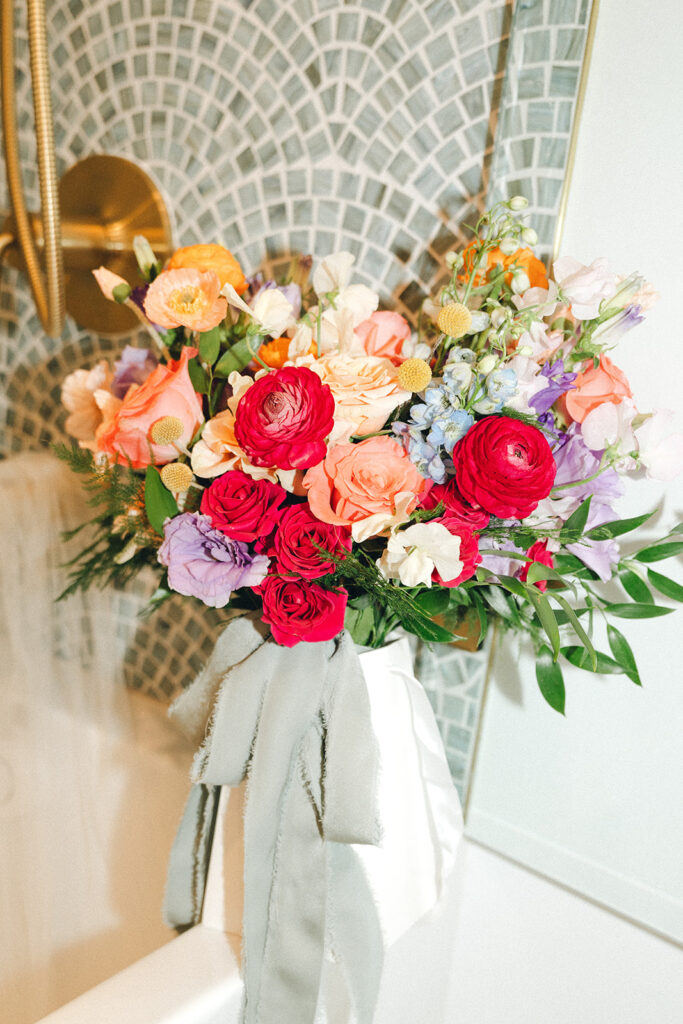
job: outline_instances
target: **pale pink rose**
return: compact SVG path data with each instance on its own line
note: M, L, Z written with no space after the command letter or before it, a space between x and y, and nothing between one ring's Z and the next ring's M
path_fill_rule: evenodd
M361 338L365 351L368 355L377 356L389 359L397 366L406 358L403 352L404 343L410 338L411 332L410 326L403 316L393 311L377 311L355 328L355 333Z
M101 360L91 370L79 369L68 375L63 382L61 393L62 403L70 414L66 419L65 428L68 434L80 441L87 442L94 440L97 429L102 424L103 415L94 394L99 390L107 390L113 377L111 368L106 360Z
M303 482L313 514L323 522L351 526L372 516L391 517L396 512L397 497L412 494L413 498L407 502L405 511L410 512L415 508L421 495L427 490L428 483L419 473L400 444L389 436L379 436L354 444L338 444L331 448L323 461L306 472Z
M555 279L564 297L570 304L573 315L580 320L589 320L598 317L601 302L612 297L616 290L616 276L610 271L606 258L595 259L589 267L568 256L563 256L554 262L553 269Z
M178 360L158 365L141 386L132 385L111 420L100 427L96 435L97 450L107 455L113 463L126 464L129 460L133 468L140 469L152 464L160 465L176 460L179 447L186 447L204 420L201 399L195 392L188 373L187 364L197 351L185 345ZM165 417L178 418L184 427L176 444L160 445L152 442L150 431L154 424Z
M227 300L220 293L221 288L219 276L212 271L204 272L188 268L164 271L150 284L144 299L145 314L151 322L167 329L183 326L199 332L206 332L217 326L225 317L227 312Z
M335 425L331 440L347 439L352 435L370 434L381 429L391 414L397 407L411 398L411 393L401 388L398 382L397 369L390 360L372 356L329 355L316 360L309 356L297 361L297 365L306 365L329 386L335 401L334 419Z

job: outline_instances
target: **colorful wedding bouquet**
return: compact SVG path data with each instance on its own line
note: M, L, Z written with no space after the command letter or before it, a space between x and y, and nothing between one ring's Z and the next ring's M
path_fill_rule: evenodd
M563 711L565 694L559 657L590 671L622 673L640 682L627 638L610 622L607 627L609 655L592 646L595 617L653 617L671 610L656 603L651 590L681 601L683 587L647 566L683 551L683 527L625 557L616 538L642 527L650 515L619 520L612 505L622 492L620 475L636 471L666 481L683 465L683 437L667 435L666 415L638 412L627 379L607 354L656 298L636 273L619 280L601 259L587 267L565 256L554 263L554 281L531 249L536 235L517 218L527 202L518 196L482 216L465 251L446 255L450 278L437 297L423 303L416 334L398 312L378 311L378 294L351 280L352 254L326 256L312 270L311 258L295 259L286 282L245 277L233 255L217 244L180 248L163 269L143 238L135 245L144 282L135 287L103 269L95 273L105 295L134 309L156 343L153 349L126 347L113 368L105 361L70 374L63 386L67 430L79 443L58 453L84 475L96 510L93 539L73 567L71 588L123 582L149 564L162 574L154 605L175 591L213 607L256 612L282 646L333 639L345 626L360 645L379 646L397 625L428 642L448 642L468 634L482 642L491 619L530 635L537 652L537 681L550 706ZM599 583L617 580L623 597L602 596Z

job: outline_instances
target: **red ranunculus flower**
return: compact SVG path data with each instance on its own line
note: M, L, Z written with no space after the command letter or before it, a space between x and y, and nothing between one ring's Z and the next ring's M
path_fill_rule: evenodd
M446 518L435 520L442 522L450 532L460 537L461 542L460 549L460 559L463 564L463 568L459 575L452 580L444 580L435 569L431 577L433 582L446 587L456 587L466 580L472 577L481 561L478 544L478 539L471 530L458 524L451 525Z
M307 503L303 503L291 506L285 510L279 523L270 553L277 559L277 571L283 574L293 573L308 579L319 578L335 570L335 564L324 556L318 548L338 554L351 550L351 537L347 528L321 522L312 513Z
M279 485L265 479L256 480L238 469L227 472L216 478L204 492L199 510L211 519L212 526L232 539L249 542L266 537L273 531L281 513L279 507L287 496L287 492Z
M334 400L330 388L321 382L319 376L306 367L286 367L267 374L255 381L244 394L236 408L234 429L237 442L254 465L287 469L302 469L316 466L326 455L325 439L333 429Z
M455 478L451 477L445 484L434 484L420 502L422 507L429 510L436 508L439 503L443 502L445 507L444 512L439 517L431 521L442 522L452 532L458 532L457 526L462 526L470 530L481 530L486 527L491 516L480 507L471 505L463 499L458 490Z
M555 478L556 468L550 447L542 432L535 427L509 417L491 415L474 424L454 448L453 458L458 489L465 500L500 518L525 518L534 510L539 502L549 494Z
M524 582L527 580L529 571L533 562L538 562L550 568L554 568L554 562L552 553L547 548L547 540L535 542L527 551L526 554L531 561L523 565L518 575L520 580ZM547 589L547 580L539 580L534 584L539 590L544 591Z
M270 574L257 589L263 600L263 621L270 625L273 637L278 644L291 648L301 641L310 642L329 640L342 631L348 595L346 590L332 591L306 580L280 577Z

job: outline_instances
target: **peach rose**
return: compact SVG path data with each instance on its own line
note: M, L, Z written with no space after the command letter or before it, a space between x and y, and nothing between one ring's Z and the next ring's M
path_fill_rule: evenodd
M232 410L226 409L207 422L200 439L192 449L191 458L192 469L197 476L208 479L215 478L230 470L240 470L247 473L255 479L269 479L276 483L277 479L276 470L253 466L236 440L234 430L235 417Z
M411 337L411 327L402 315L392 311L379 311L374 313L355 328L355 333L362 341L365 351L369 355L386 358L396 365L400 364L405 357L402 353L404 343Z
M577 376L574 389L567 392L558 404L571 420L581 423L589 413L604 403L618 404L625 398L631 398L632 394L627 379L622 371L605 355L601 355L598 367L589 364L588 368Z
M186 447L204 420L200 396L195 393L187 368L188 361L197 354L196 349L187 346L182 349L180 360L157 366L141 386L132 385L112 418L101 425L96 436L96 448L109 456L112 462L126 464L129 460L134 469L142 469L151 464L161 465L176 460L179 448ZM165 417L176 417L183 425L182 434L174 444L158 445L151 442L150 431L156 422Z
M167 265L166 270L179 269L194 269L201 272L213 271L218 277L222 288L227 282L232 285L240 295L247 289L247 283L240 264L229 250L219 244L197 244L178 249L173 254Z
M335 401L334 421L335 425L331 440L347 439L353 434L359 435L372 433L381 429L390 415L397 407L411 398L411 393L401 388L398 382L397 369L390 360L374 356L354 356L341 354L324 356L317 360L310 357L305 357L296 361L297 365L306 365L329 386Z
M379 534L394 520L399 505L406 520L428 485L397 441L387 436L379 436L354 444L338 444L331 448L323 461L306 472L302 485L308 492L308 500L312 512L320 521L336 525L352 526L372 517L376 522L378 528L372 532Z
M191 330L206 332L217 326L227 315L227 300L219 294L221 287L218 275L213 272L203 272L193 269L164 270L149 286L143 303L146 316L152 323L168 329L184 326Z

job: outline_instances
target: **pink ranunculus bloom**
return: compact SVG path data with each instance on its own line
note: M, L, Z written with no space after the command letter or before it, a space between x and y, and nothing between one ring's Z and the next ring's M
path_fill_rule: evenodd
M395 514L398 495L413 495L404 509L408 513L414 509L428 484L410 460L400 443L387 436L378 436L355 444L341 443L332 447L322 462L307 472L303 482L313 514L321 521L347 527L373 516L390 518Z
M292 647L301 642L316 642L332 639L343 630L348 593L343 587L336 591L326 589L308 580L268 575L258 589L263 603L263 621L270 625L274 641L283 646Z
M257 466L276 467L282 469L303 469L313 466L325 457L326 448L325 440L333 429L334 399L329 387L321 382L320 377L307 368L289 366L260 377L245 391L235 410L235 438L252 463Z
M132 385L115 414L96 433L96 450L109 456L114 463L126 464L129 460L134 469L141 469L151 464L160 465L176 460L179 449L174 445L159 445L152 442L150 432L153 425L164 417L175 417L183 424L183 431L176 443L179 447L186 447L204 420L201 399L195 392L189 376L187 364L197 353L195 349L185 345L178 360L174 360L165 365L159 364L141 386Z
M355 333L362 341L365 351L368 355L384 357L391 360L395 365L399 365L405 358L402 353L404 342L410 338L411 334L410 326L404 317L393 311L377 311L355 328Z
M465 526L447 518L443 517L430 522L440 522L447 527L450 533L457 535L460 539L460 559L462 563L462 568L460 572L455 578L447 580L442 578L435 568L431 581L443 587L453 588L458 586L473 576L482 559L479 553L479 544L477 536Z
M144 301L144 311L150 321L168 330L181 326L200 332L206 332L217 326L225 317L227 312L227 300L220 294L221 286L219 276L212 271L203 272L189 268L162 271L148 287Z

